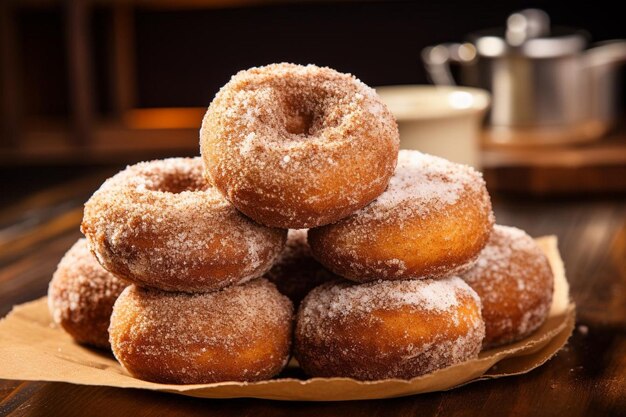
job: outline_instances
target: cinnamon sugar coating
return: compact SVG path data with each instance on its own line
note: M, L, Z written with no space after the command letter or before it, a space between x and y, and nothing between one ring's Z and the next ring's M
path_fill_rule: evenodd
M115 304L109 331L113 353L126 370L138 378L159 383L193 384L229 381L257 381L271 378L281 371L289 359L293 320L293 308L291 302L277 291L274 285L262 278L242 285L231 286L216 292L200 294L175 293L139 287L132 285L123 292Z
M482 312L486 327L485 348L494 347L523 339L532 333L546 320L552 302L554 279L547 257L532 238L522 230L512 227L496 225L488 243L481 253L474 267L461 277L478 293L482 301L483 307Z
M403 150L399 154L398 165L386 191L370 204L352 215L333 224L309 230L308 239L314 256L326 267L340 276L360 282L382 279L388 280L434 278L458 274L470 268L489 238L494 222L490 198L481 174L469 167L415 151Z
M106 349L110 348L108 330L110 318L115 300L128 284L103 269L89 249L85 239L79 239L62 258L49 285L48 292L48 305L53 321L60 326L78 342Z
M276 285L279 291L291 299L296 307L304 297L315 287L325 282L339 278L322 266L318 261L313 258L310 248L307 242L307 229L293 229L288 232L287 242L283 251L272 268L265 276L265 277Z
M294 353L301 367L311 376L328 377L349 377L361 380L374 380L390 378L408 379L477 357L484 335L484 324L482 320L480 300L474 291L457 276L435 280L380 281L361 284L339 281L323 284L312 291L301 304L297 318Z
M87 238L91 249L105 269L136 284L172 291L194 292L213 291L232 284L242 283L262 275L269 270L284 245L287 231L258 225L240 213L204 178L201 158L172 158L140 163L127 168L105 182L86 203L81 229Z
M243 213L260 223L270 226L296 229L318 226L334 222L365 206L384 191L395 167L399 145L399 135L395 119L374 91L354 77L331 69L282 63L239 72L220 90L209 107L202 124L200 142L207 173L224 196Z

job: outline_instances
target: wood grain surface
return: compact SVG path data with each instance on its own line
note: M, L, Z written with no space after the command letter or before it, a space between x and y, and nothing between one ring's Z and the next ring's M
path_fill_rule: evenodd
M493 199L498 223L519 226L534 236L553 234L558 236L573 296L578 308L578 326L568 345L548 363L526 375L472 384L451 391L387 400L334 403L294 403L248 399L234 400L204 400L147 391L92 387L55 383L0 381L0 416L155 416L159 415L264 416L418 416L530 415L537 416L626 416L626 197L584 199L530 200L517 197L513 199L495 195ZM14 305L43 295L57 263L63 254L80 235L78 228L84 201L112 171L102 170L83 175L77 179L57 184L52 181L24 184L16 180L3 181L0 196L0 316L6 315Z

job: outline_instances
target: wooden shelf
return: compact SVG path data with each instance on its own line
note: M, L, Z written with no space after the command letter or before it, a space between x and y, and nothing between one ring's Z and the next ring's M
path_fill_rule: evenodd
M0 164L7 165L42 164L68 164L133 162L138 160L170 156L189 155L197 155L199 151L199 144L198 128L186 128L154 129L150 128L132 129L115 122L100 122L93 128L90 141L80 146L76 146L67 139L74 133L69 128L60 126L34 127L24 131L19 146L0 150Z
M560 146L527 147L485 146L482 155L483 167L487 183L491 191L519 192L537 195L607 193L626 193L626 130L622 129L606 138L580 145Z
M184 155L195 155L199 153L199 130L206 108L192 107L190 108L160 108L132 109L122 114L120 122L115 119L96 121L91 128L89 141L78 144L72 140L76 133L69 123L54 119L32 120L25 123L26 127L22 130L19 143L15 146L0 148L0 164L6 165L75 163L80 164L95 162L125 162L145 158Z
M487 145L483 146L482 160L483 166L489 168L512 167L553 167L574 168L594 166L621 165L626 165L626 130L621 130L605 138L583 144L575 145L544 146L524 147L516 146L508 147L500 145Z

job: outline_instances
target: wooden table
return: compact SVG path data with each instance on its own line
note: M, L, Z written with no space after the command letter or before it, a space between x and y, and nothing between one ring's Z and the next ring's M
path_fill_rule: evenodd
M146 391L80 386L58 383L0 381L0 415L83 416L205 415L232 416L248 415L261 416L295 415L304 416L358 416L362 415L443 416L469 415L598 416L626 415L626 197L567 200L540 200L510 199L495 195L494 206L499 223L519 226L533 235L556 234L559 238L573 297L578 307L578 326L566 347L545 365L527 375L471 384L451 391L388 400L334 403L295 403L249 399L233 400L203 400ZM0 316L7 315L12 305L45 295L48 282L60 257L79 236L78 226L82 213L82 204L111 170L88 172L79 179L58 186L48 179L43 190L39 181L19 181L3 177L0 195Z

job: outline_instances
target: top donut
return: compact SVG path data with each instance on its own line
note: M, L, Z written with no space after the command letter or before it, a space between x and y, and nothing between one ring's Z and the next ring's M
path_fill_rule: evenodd
M399 133L394 117L373 90L351 75L312 65L305 66L283 63L240 71L219 91L205 115L200 132L201 151L207 173L216 187L239 210L263 225L285 228L308 228L329 224L347 216L367 205L384 191L396 166L399 144Z

